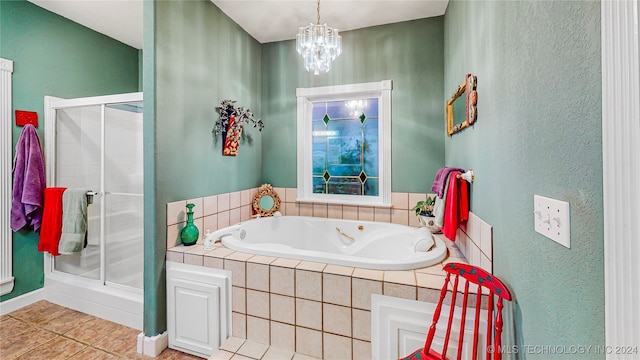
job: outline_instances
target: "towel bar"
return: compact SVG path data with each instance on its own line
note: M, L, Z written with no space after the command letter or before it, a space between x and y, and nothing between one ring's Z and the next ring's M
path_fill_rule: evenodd
M475 175L473 169L469 169L468 171L462 174L455 175L457 176L455 177L459 179L461 178L471 183L473 183L475 179Z

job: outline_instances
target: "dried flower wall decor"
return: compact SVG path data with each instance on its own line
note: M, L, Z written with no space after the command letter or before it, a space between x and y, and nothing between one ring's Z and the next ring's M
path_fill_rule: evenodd
M242 137L243 126L246 122L252 125L260 131L262 131L264 124L261 119L256 120L250 109L242 107L235 108L236 101L230 100L223 100L216 110L220 115L214 125L212 132L215 138L222 133L223 153L224 156L233 156L237 155L239 144Z

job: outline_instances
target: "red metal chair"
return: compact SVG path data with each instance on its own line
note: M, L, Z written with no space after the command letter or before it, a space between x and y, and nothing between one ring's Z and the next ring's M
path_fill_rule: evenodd
M473 334L472 360L478 360L478 345L482 292L483 287L488 290L486 341L485 351L487 359L501 360L501 337L503 322L502 316L503 300L511 301L510 292L500 280L482 269L468 264L456 263L448 263L443 268L447 273L434 314L432 323L428 331L424 348L418 349L401 360L443 360L448 359L447 354L454 316L456 308L461 311L460 329L465 329L469 283L477 284L476 300ZM450 306L449 316L442 351L438 352L432 348L433 340L436 332L436 328L452 275L454 276L453 289L458 289L459 278L462 277L467 280L464 284L462 307ZM494 313L493 308L494 296L497 296L497 301L495 315L495 332L492 331ZM458 344L463 344L465 331L459 331ZM451 304L456 304L456 297L459 291L452 291ZM462 345L457 348L457 360L462 360Z

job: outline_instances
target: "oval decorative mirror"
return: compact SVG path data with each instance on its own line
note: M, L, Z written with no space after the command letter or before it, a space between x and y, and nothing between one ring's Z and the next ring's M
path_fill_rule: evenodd
M275 192L270 184L263 184L259 189L253 200L253 208L256 214L262 216L272 216L275 212L279 210L280 206L280 199L277 193Z

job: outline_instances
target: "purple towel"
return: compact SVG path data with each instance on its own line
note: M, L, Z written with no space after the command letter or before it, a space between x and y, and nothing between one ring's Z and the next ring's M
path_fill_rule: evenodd
M13 231L17 231L25 226L31 226L35 232L40 228L44 201L45 176L43 155L40 143L34 125L28 124L24 126L16 147L13 170L13 188L12 203L10 225Z
M441 167L437 172L435 176L433 184L431 190L435 192L439 198L443 198L444 194L444 190L448 177L449 173L453 171L465 172L465 170L460 168L448 167Z

